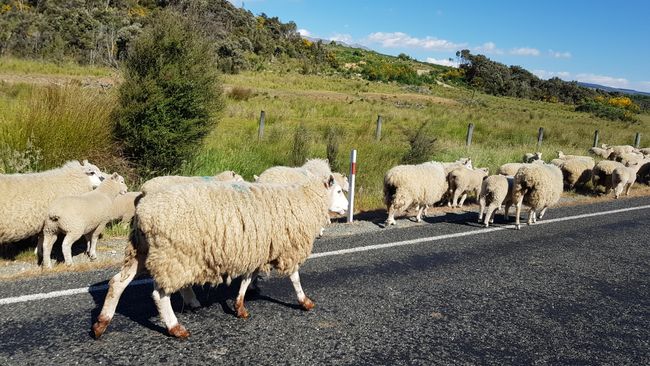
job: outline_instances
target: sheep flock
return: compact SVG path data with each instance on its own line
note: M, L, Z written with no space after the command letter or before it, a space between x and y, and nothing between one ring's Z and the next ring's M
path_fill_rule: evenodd
M139 191L128 192L123 178L116 173L106 174L90 163L73 161L46 172L26 174L0 174L0 208L4 214L0 218L0 245L35 237L39 262L45 268L51 267L51 252L58 236L64 237L62 248L66 265L73 264L70 248L75 240L84 237L88 247L86 254L94 261L98 236L109 222L120 222L130 225L130 233L122 268L109 282L109 288L101 311L92 328L96 338L100 337L110 324L123 291L138 274L147 273L154 279L153 299L169 335L180 338L189 337L189 332L178 320L171 307L170 295L179 291L185 305L199 307L192 285L230 283L230 278L242 278L234 305L236 316L243 318L250 316L243 303L248 286L254 284L258 274L274 271L290 278L301 308L310 311L315 305L302 289L298 270L311 254L315 241L330 222L330 213L344 214L349 204L345 193L351 188L345 175L331 171L328 160L310 159L301 167L271 167L248 183L234 171L217 172L209 177L162 176L143 183ZM515 207L515 228L519 229L523 206L528 207L527 224L533 224L543 218L548 208L558 203L564 190L613 193L615 198L628 194L635 181L648 182L650 168L650 149L637 149L628 145L616 146L592 147L585 155L567 155L560 151L547 164L540 153L526 153L520 162L504 163L493 176L484 168L475 168L468 157L451 162L427 162L415 165L399 165L387 170L383 182L384 200L388 215L384 227L396 224L395 216L415 211L415 220L421 222L428 207L447 204L452 209L460 209L468 197L479 204L478 221L486 227L493 223L496 212L505 206L503 221L510 221L509 208Z

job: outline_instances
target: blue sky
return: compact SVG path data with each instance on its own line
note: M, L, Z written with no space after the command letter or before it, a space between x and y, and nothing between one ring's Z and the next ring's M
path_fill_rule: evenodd
M508 65L520 65L544 79L555 76L568 80L576 80L650 92L650 1L637 0L619 1L584 0L546 1L489 1L469 0L457 1L321 0L229 0L236 5L244 7L257 15L263 12L270 16L277 16L284 22L293 20L304 35L363 45L379 52L394 55L403 52L419 60L447 64L457 50L466 48Z

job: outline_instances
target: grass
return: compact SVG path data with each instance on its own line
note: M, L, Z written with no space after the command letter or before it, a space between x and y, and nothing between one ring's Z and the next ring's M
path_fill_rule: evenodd
M35 75L54 75L77 76L110 77L116 74L116 70L106 67L82 66L72 61L59 63L47 62L40 60L29 60L10 57L0 57L0 69L2 74Z

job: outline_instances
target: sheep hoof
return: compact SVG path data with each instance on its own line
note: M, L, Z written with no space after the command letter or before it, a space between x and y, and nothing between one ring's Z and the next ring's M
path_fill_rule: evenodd
M89 255L89 260L91 261L95 261L97 260L97 256L95 255Z
M168 330L169 334L170 335L174 337L182 339L186 338L190 336L190 333L185 329L186 328L179 323L177 325Z
M312 310L315 306L315 304L312 300L307 297L305 297L305 299L301 301L300 302L301 306L304 310L308 311Z
M485 228L488 228L489 227L489 223L487 222L484 224Z
M95 323L92 327L92 330L94 334L95 339L99 339L103 334L107 328L111 321L111 319L103 315L100 315Z
M521 229L521 225L520 224L516 224L516 226L515 224L516 230L520 230Z
M250 316L249 312L243 307L236 309L236 316L239 318L244 319L248 319Z

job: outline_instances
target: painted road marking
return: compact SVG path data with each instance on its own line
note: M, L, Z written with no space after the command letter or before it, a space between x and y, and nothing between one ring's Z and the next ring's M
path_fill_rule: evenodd
M397 247L461 237L481 234L510 229L514 229L514 225L507 225L498 227L484 228L458 233L435 236L402 241L389 243L372 245L312 254L308 259L312 259L333 256ZM0 300L0 305L10 304L68 296L84 293L90 293L100 291L104 291L108 289L108 284L104 285L94 286L43 293L4 298ZM646 209L650 209L650 205L626 208L594 213L584 214L546 220L537 222L535 226L546 224L587 218ZM128 286L133 286L153 284L153 279L141 279L132 281Z

